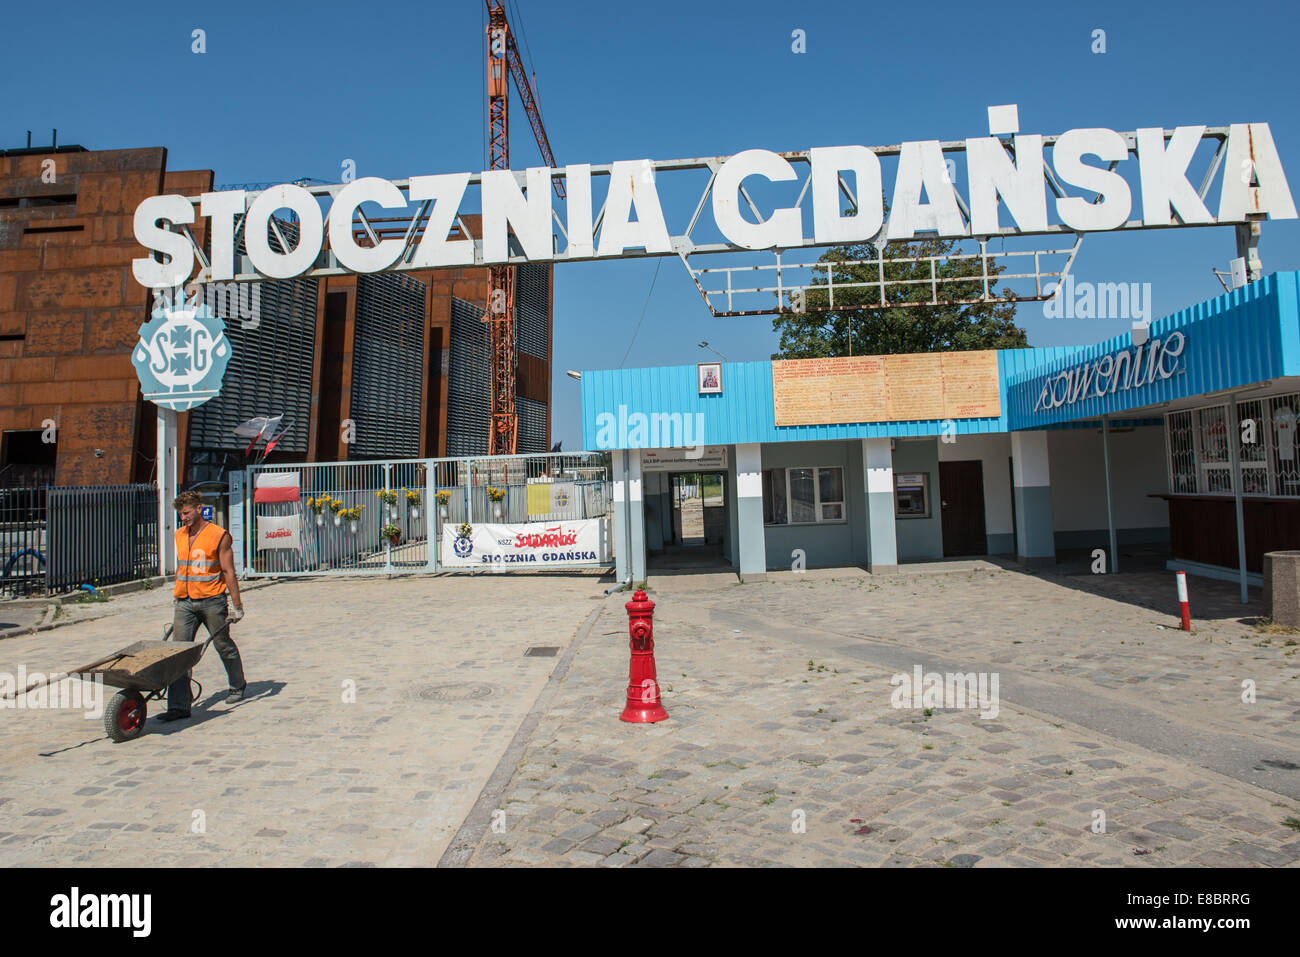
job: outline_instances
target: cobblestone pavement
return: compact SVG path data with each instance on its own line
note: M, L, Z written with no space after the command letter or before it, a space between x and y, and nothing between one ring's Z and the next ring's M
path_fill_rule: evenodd
M502 796L505 832L483 834L470 865L710 866L715 865L1018 866L1295 866L1300 854L1296 714L1300 712L1295 638L1258 632L1248 623L1261 609L1234 603L1235 586L1193 579L1194 633L1178 633L1171 574L1075 577L1066 566L1051 575L1027 575L980 563L961 573L877 577L828 573L777 576L765 583L739 585L732 574L659 576L653 579L658 667L670 720L648 727L618 721L627 683L626 618L617 595L605 604ZM930 670L993 668L1005 677L998 717L984 720L971 710L894 709L890 675L911 670L911 662ZM1243 679L1256 681L1256 703L1241 701ZM1032 708L1012 696L1009 686L1037 699ZM1245 742L1253 751L1232 763Z
M450 576L418 579L293 581L248 590L248 617L232 631L245 660L249 696L241 705L224 705L226 679L218 655L209 650L195 672L205 689L190 721L162 725L151 718L145 736L115 745L105 737L101 720L83 718L81 710L0 710L0 864L149 866L272 865L419 865L436 863L546 682L556 658L522 656L529 645L559 646L561 654L603 593L598 578L581 576ZM0 642L0 671L58 671L87 662L141 638L157 638L172 612L167 592L125 595L93 610L104 617ZM355 703L344 703L347 682L355 682Z

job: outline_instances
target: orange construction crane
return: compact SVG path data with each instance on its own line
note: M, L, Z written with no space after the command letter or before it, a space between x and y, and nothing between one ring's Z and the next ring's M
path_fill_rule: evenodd
M487 81L489 140L489 170L509 170L509 86L507 71L514 81L544 160L553 169L556 165L541 118L536 95L526 73L507 17L503 0L485 0L488 11L488 72ZM517 451L518 425L515 404L517 356L515 321L515 267L507 265L490 266L486 318L490 331L491 394L492 410L488 454L513 454ZM565 197L562 180L553 180L557 196Z

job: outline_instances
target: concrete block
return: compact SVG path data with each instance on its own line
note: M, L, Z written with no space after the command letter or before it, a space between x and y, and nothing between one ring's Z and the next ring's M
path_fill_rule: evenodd
M1267 552L1264 557L1264 577L1267 603L1273 623L1287 627L1300 627L1300 550Z

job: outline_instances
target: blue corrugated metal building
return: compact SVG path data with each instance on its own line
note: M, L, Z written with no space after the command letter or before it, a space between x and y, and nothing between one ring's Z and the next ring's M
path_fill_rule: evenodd
M1110 570L1124 546L1169 548L1171 565L1213 575L1245 573L1257 582L1265 551L1300 546L1300 459L1295 435L1300 389L1300 273L1275 273L1242 288L1095 345L997 351L997 413L967 418L848 422L828 395L824 423L777 425L773 362L729 362L582 373L584 447L614 451L619 575L641 581L657 559L721 562L750 580L777 568L859 565L876 570L907 562L963 555L1006 554L1031 564L1054 561L1058 549L1102 548ZM883 390L883 384L857 381L853 385Z

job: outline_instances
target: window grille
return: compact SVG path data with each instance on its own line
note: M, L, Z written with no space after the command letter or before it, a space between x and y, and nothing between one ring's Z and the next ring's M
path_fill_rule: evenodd
M1229 404L1222 404L1166 414L1167 465L1171 491L1176 494L1232 494L1234 490L1229 442L1236 442L1241 476L1241 491L1244 496L1300 497L1300 421L1300 392L1238 401L1236 422L1232 421Z

